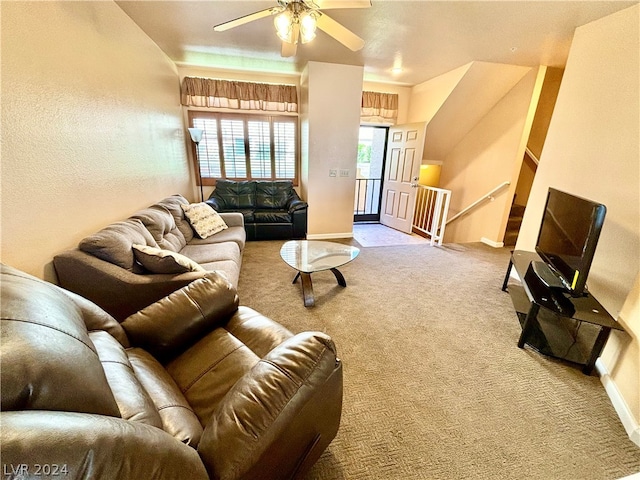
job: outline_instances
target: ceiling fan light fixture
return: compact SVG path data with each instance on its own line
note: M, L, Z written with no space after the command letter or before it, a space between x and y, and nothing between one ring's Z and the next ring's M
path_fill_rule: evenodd
M307 11L300 15L300 28L301 40L303 44L309 42L315 38L316 34L317 23L315 13L311 11Z
M315 37L318 28L354 52L360 50L364 47L364 40L323 12L320 8L365 8L371 6L371 0L275 0L278 6L261 10L214 26L214 31L220 32L252 22L268 16L273 16L274 25L278 38L282 41L281 52L281 57L291 57L295 55L298 43L310 43Z
M278 36L281 40L289 43L293 43L292 33L293 29L293 25L294 19L292 14L289 10L285 10L279 14L275 16L274 21L274 25Z

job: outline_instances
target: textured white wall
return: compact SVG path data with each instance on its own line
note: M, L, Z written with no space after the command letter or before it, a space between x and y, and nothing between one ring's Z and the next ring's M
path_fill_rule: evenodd
M363 67L314 62L309 62L301 79L303 105L301 109L302 138L303 190L309 204L308 219L308 235L310 239L352 237L358 137L359 133ZM349 171L347 177L329 177L330 168Z
M179 78L175 66L114 2L59 2L2 2L2 223L2 261L37 276L53 279L50 262L56 253L75 246L85 236L112 221L121 219L165 196L180 193L192 198L194 189L190 181L179 97Z
M575 33L558 97L516 247L523 250L532 250L535 246L548 188L553 187L603 203L607 206L607 214L588 281L589 289L613 316L621 321L630 334L612 333L603 355L603 360L636 419L640 423L640 381L638 377L640 321L629 312L637 312L639 302L637 285L640 266L640 61L639 29L640 9L637 5L578 28Z

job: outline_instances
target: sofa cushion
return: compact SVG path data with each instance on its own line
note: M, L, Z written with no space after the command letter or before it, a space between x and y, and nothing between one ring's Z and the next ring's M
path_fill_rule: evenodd
M10 267L1 264L2 282L0 308L2 340L1 410L57 410L69 412L80 412L119 417L120 412L108 383L95 347L88 335L82 316L82 310L58 287Z
M216 187L214 191L214 195L222 209L226 210L251 209L255 207L256 197L256 183L252 181L234 181L219 179L216 183Z
M168 250L141 245L133 245L132 247L136 258L141 265L151 273L164 274L178 274L193 271L205 271L200 265L184 255Z
M173 216L177 227L182 233L187 243L194 237L193 229L184 215L184 212L180 206L184 204L189 204L189 201L181 195L177 194L170 197L168 197L155 204L156 205L166 208Z
M205 335L182 355L178 357L166 365L167 370L178 385L203 425L208 425L216 409L236 382L256 364L261 359L238 339L223 328L218 328Z
M160 248L173 251L178 252L187 244L186 240L182 232L177 228L175 220L172 214L164 207L160 205L156 205L136 213L130 218L139 219L143 223L154 239Z
M292 182L287 180L282 181L256 181L256 209L285 209L289 200L293 194L293 189Z
M196 449L203 431L203 428L198 418L175 382L161 364L147 352L139 348L131 348L126 352L136 376L151 398L161 419L163 430L178 440Z
M193 260L202 266L211 262L226 260L232 260L239 263L241 258L241 253L238 245L234 242L225 242L212 245L202 244L191 244L186 246L180 253Z
M141 384L135 374L124 349L117 341L106 332L102 331L91 331L89 335L96 348L106 376L123 419L137 422L162 428L162 422L153 402L147 392Z
M250 209L238 209L233 211L238 212L243 215L243 219L245 224L254 222L254 209L252 208Z
M180 206L184 211L186 216L198 237L204 239L214 235L219 232L228 228L226 224L219 214L204 202Z
M207 263L202 265L208 272L215 272L223 277L231 284L235 287L238 285L239 276L240 272L240 268L239 264L232 260L221 260Z
M132 244L137 244L158 247L157 243L151 234L139 219L129 219L124 221L116 222L89 236L82 240L79 245L80 250L130 271L141 273L142 269L137 265L132 248Z
M292 223L291 215L285 210L256 210L254 213L254 223Z
M247 235L244 227L231 227L205 239L201 239L194 237L181 251L181 253L201 263L192 256L184 250L195 245L214 245L222 243L233 242L238 246L240 252L244 251ZM222 217L225 214L221 214Z

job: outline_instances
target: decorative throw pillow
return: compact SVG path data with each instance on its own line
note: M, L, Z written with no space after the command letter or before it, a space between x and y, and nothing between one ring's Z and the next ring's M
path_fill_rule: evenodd
M185 214L196 234L203 239L207 238L223 230L229 228L217 212L206 203L202 202L187 205L183 204L181 206Z
M171 251L144 245L134 244L132 247L135 258L144 268L153 273L176 274L194 271L206 272L206 270L198 264L187 257L178 253Z

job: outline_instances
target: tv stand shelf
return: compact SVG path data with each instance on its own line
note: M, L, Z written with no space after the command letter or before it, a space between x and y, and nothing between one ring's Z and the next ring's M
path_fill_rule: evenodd
M556 289L546 287L540 282L531 281L531 277L526 275L531 262L538 262L542 259L534 252L516 250L512 253L501 290L509 292L522 329L517 347L524 348L525 343L542 354L581 365L584 374L591 374L596 360L600 355L612 329L623 330L619 323L614 320L597 300L590 294L575 298L564 294ZM509 283L511 272L514 267L521 282ZM569 301L573 308L565 308Z

